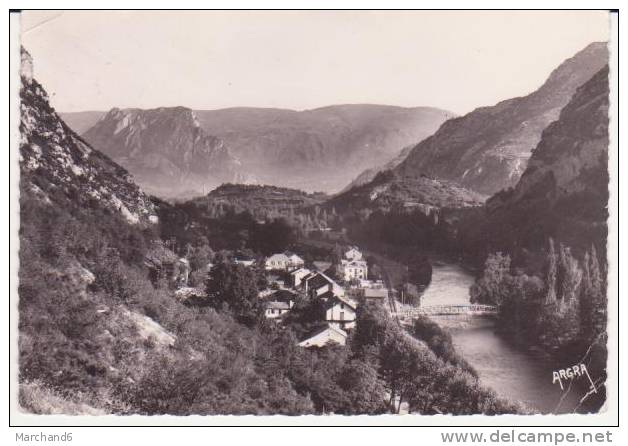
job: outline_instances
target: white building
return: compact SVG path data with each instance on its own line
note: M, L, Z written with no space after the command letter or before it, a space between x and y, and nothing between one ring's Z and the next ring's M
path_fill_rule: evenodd
M292 302L288 303L279 301L271 301L266 304L265 314L266 318L272 319L277 318L290 311L293 304Z
M327 322L337 325L344 329L350 329L355 327L356 313L357 304L348 299L335 296L327 300L326 307L325 318Z
M279 254L274 254L266 259L265 264L265 270L288 270L288 265L290 261L288 257L283 253L277 253Z
M285 253L288 258L289 262L289 268L302 268L305 264L305 262L301 257L294 253L288 252Z
M297 345L304 347L321 347L330 343L335 343L344 346L346 343L347 333L336 325L330 324L328 326L322 327L315 331L304 340Z
M292 253L277 253L267 258L265 262L265 270L283 270L288 271L296 268L300 268L304 266L304 260L296 254Z
M368 276L368 266L366 261L362 260L352 260L342 259L340 264L337 267L337 272L339 276L343 278L344 281L348 282L354 280L366 280Z
M289 273L291 274L290 275L290 285L295 288L299 287L301 285L302 279L312 273L312 271L306 268L299 268Z

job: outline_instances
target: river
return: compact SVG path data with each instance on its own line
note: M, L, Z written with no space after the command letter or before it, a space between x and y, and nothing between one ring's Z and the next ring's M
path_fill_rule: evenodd
M475 368L483 385L496 391L499 396L521 403L531 411L537 413L569 413L574 411L583 393L582 388L573 388L568 392L562 392L558 383L552 384L553 365L543 356L517 348L495 333L492 318L473 316L448 316L432 318L439 324L450 331L456 350ZM422 296L422 306L469 303L469 287L474 283L474 277L458 265L442 264L434 265L432 281Z

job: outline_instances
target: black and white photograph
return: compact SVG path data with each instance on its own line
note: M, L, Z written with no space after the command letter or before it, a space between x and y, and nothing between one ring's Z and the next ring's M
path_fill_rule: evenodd
M423 420L500 420L501 416L532 417L581 416L582 424L617 408L617 290L610 292L610 277L617 274L617 247L609 241L610 198L618 199L612 175L617 141L610 111L615 100L611 14L609 10L16 10L16 97L15 191L15 294L13 290L15 414L47 424L46 416L72 416L97 425L100 418L179 417L272 416L275 424L307 418L310 425L360 417L360 423L419 423Z

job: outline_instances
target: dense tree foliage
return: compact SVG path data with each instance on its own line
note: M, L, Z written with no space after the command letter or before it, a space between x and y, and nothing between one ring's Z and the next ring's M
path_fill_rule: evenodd
M471 296L473 301L498 305L498 329L518 343L525 346L536 345L551 353L559 362L564 358L567 362L579 357L598 376L604 377L606 372L606 332L607 308L605 284L602 278L595 246L585 253L581 261L574 257L569 247L561 243L556 246L553 240L549 239L545 262L540 278L512 268L509 256L498 253L489 255L486 261L484 272L471 289ZM596 397L602 402L604 397L600 391Z
M474 374L459 365L440 358L424 343L412 337L393 321L379 304L367 302L359 307L356 332L354 336L353 345L354 352L365 361L375 365L383 381L391 410L398 413L405 404L409 411L423 414L446 413L462 414L481 413L487 414L514 413L522 410L516 406L497 398L494 392L482 388Z

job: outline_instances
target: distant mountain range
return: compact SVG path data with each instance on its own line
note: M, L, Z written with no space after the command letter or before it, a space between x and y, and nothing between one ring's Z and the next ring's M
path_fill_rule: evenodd
M63 114L70 124L78 129L89 128L82 134L87 141L129 170L145 190L164 198L188 198L204 194L223 183L267 184L309 191L341 192L336 202L355 208L358 204L350 204L349 196L370 207L413 206L424 204L429 206L472 205L502 189L514 186L525 169L532 150L540 140L542 131L557 118L576 90L607 63L608 53L605 43L593 43L557 67L541 87L527 96L506 100L493 106L479 108L462 117L434 108L408 108L374 105L340 105L299 112L281 109L235 108L211 111L193 111L184 107L162 108L150 110L114 109L104 115L92 112ZM393 170L384 184L377 174L387 170ZM365 197L378 197L378 203L364 201Z
M184 107L162 108L149 110L129 109L113 109L107 113L89 112L67 113L62 115L85 139L131 171L146 190L163 197L187 197L203 194L224 182L239 182L277 185L311 191L335 192L343 188L362 170L383 164L398 155L401 148L429 136L445 121L455 115L449 112L429 107L408 108L376 105L339 105L301 112L281 109L235 108L211 111L193 111Z

